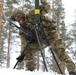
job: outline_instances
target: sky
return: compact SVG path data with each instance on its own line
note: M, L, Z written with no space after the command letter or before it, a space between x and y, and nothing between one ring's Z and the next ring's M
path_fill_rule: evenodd
M76 0L62 0L62 1L64 5L65 10L65 14L66 18L65 16L65 23L67 24L75 22L74 21L74 17L75 19L74 15L76 7Z

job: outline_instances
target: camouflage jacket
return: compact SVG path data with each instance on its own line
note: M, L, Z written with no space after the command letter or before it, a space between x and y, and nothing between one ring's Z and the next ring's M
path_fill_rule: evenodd
M49 35L50 31L50 27L52 23L48 18L49 17L45 17L44 15L49 12L50 8L50 5L47 3L40 6L40 10L41 22L42 26L43 25L46 35ZM29 31L32 31L33 29L33 25L36 24L35 15L34 10L32 10L27 14L26 15L26 16L24 24L22 26L23 28ZM38 30L39 32L39 29Z

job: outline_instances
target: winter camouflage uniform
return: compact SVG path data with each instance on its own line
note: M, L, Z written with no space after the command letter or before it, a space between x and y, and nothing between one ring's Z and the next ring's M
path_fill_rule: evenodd
M51 22L48 18L43 15L47 13L48 13L50 9L50 6L46 3L41 3L44 5L40 6L41 16L41 22L43 26L44 30L48 40L49 40L50 44L50 46L51 46L53 50L56 54L60 60L61 61L66 63L66 66L69 72L74 72L75 70L75 66L73 62L70 57L69 57L65 51L66 45L65 47L65 43L62 39L57 32L56 25L55 27L54 23ZM36 67L35 59L35 55L36 53L39 49L37 43L38 42L33 41L29 46L25 53L25 62L27 70L33 71ZM31 10L27 15L26 13L25 20L25 21L23 25L22 26L23 28L29 31L31 30L32 31L33 30L33 26L35 23L35 19L34 10ZM28 39L25 34L24 35L21 31L20 33L21 39L21 50L24 50L24 48L26 45Z

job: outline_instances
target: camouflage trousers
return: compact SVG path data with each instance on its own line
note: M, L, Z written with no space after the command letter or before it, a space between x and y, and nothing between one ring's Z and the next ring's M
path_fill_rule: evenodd
M69 56L65 51L66 46L64 41L63 41L59 35L56 30L56 29L55 27L53 31L53 28L51 31L50 29L50 34L48 35L47 36L48 41L49 39L50 45L52 48L52 49L55 53L61 62L65 63L66 66L69 72L74 72L75 70L75 66L73 62ZM27 70L33 71L36 67L36 60L35 55L39 49L38 50L38 46L36 42L34 42L30 44L29 45L26 51L25 52L25 65ZM25 35L23 35L25 34L21 35L21 50L24 50L25 45L26 47L27 40Z

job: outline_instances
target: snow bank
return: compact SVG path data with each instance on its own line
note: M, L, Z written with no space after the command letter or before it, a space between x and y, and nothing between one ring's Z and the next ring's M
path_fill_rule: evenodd
M56 74L52 72L48 72L36 71L31 72L31 71L18 70L14 69L1 68L0 69L0 75L58 75L60 74Z

